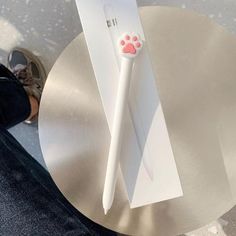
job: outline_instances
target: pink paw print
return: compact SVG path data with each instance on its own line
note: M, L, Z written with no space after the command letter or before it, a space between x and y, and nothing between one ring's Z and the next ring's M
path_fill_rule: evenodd
M135 34L131 34L127 33L123 35L122 36L118 41L118 45L120 49L121 54L126 57L131 58L133 58L137 56L139 51L142 49L143 45L143 43L139 36L140 35Z

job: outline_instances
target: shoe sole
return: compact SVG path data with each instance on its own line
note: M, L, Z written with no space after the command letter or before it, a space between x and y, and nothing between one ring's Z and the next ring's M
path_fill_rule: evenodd
M12 49L12 53L14 51L18 51L24 54L27 60L27 62L28 64L30 60L31 61L35 63L39 68L40 74L42 78L41 78L43 83L43 87L46 81L47 75L47 74L45 70L45 68L42 63L40 59L35 55L31 52L26 49L18 47L14 47L16 48ZM7 64L8 62L8 66L10 69L10 62L9 64L10 58L9 58L11 54L11 52L8 57Z

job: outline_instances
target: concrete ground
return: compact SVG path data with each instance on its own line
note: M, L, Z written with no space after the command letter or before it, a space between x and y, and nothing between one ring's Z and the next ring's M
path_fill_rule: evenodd
M14 47L18 46L26 48L31 51L41 59L46 68L47 72L49 72L57 58L66 46L82 31L74 0L42 0L38 1L28 0L7 0L9 1L0 0L0 26L1 30L0 43L0 63L5 64L8 52ZM214 20L227 28L231 32L236 33L236 0L147 0L138 0L139 6L150 5L158 5L173 6L195 10L200 13L207 15ZM39 144L37 124L30 126L24 124L20 124L10 130L10 131L19 141L41 164L45 166ZM192 233L188 234L189 236L222 235L232 236L236 235L236 217L235 208L233 210L217 222L213 222L212 224Z

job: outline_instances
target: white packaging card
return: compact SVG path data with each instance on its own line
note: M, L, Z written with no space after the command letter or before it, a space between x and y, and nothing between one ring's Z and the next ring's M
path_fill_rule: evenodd
M76 0L77 5L87 44L96 79L99 91L110 131L112 130L113 118L116 100L119 76L120 59L116 47L118 38L125 32L134 32L139 34L144 41L144 48L138 57L135 62L131 84L127 109L124 119L125 133L122 145L121 158L121 168L131 208L138 207L182 196L183 194L179 177L174 158L163 113L159 98L151 65L145 45L145 40L144 35L139 17L136 0Z

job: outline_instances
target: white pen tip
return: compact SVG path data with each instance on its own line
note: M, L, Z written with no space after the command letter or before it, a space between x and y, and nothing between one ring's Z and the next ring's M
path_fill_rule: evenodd
M104 214L107 215L108 211L108 209L104 209Z

